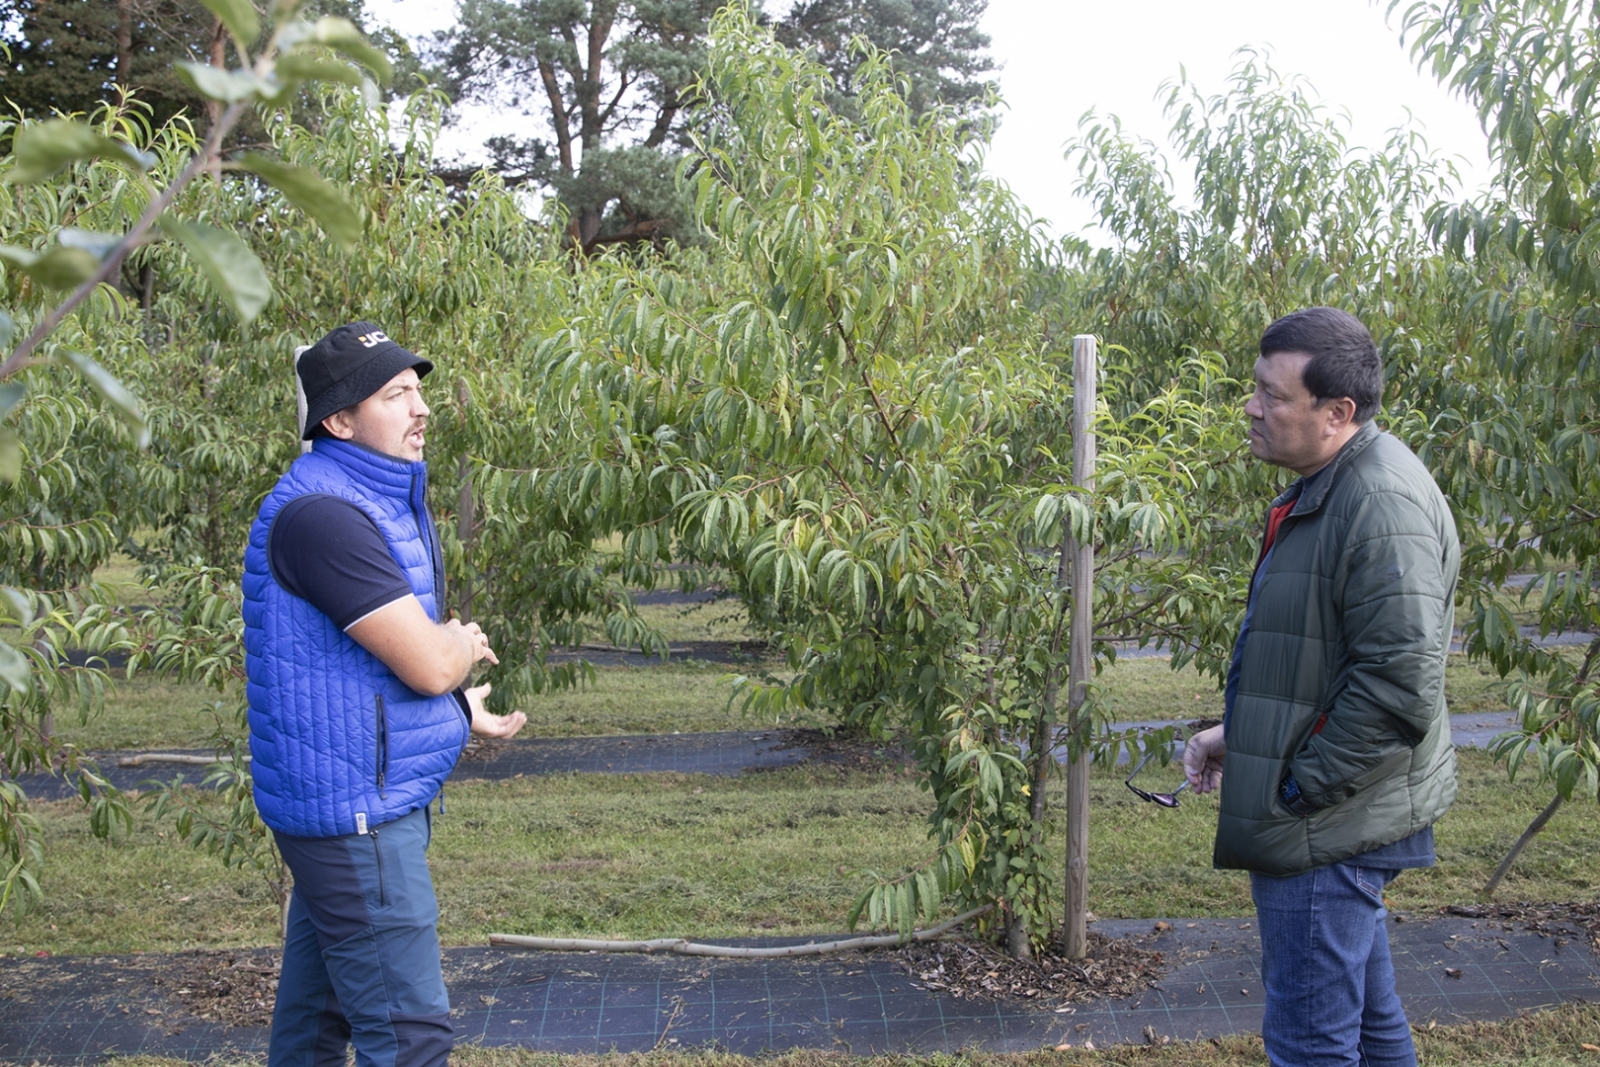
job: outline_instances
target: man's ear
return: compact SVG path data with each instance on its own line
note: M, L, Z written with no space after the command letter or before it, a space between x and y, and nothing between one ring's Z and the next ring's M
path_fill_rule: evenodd
M1327 428L1331 435L1336 435L1355 423L1356 403L1352 398L1342 397L1331 401L1327 405L1329 416Z
M334 438L347 441L352 439L354 435L354 430L348 409L341 409L323 419L322 426Z

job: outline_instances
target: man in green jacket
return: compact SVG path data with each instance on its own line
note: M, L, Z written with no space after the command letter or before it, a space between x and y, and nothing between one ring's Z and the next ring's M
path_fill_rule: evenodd
M1427 469L1404 444L1371 423L1383 393L1382 365L1370 334L1355 317L1333 308L1309 308L1276 320L1261 337L1253 394L1245 406L1252 455L1301 476L1272 502L1226 687L1224 724L1193 736L1183 754L1188 781L1200 794L1222 786L1214 859L1217 868L1249 870L1258 915L1266 996L1263 1037L1273 1065L1415 1065L1410 1028L1395 992L1382 892L1401 869L1434 864L1432 826L1455 798L1455 766L1443 686L1460 551L1452 514Z

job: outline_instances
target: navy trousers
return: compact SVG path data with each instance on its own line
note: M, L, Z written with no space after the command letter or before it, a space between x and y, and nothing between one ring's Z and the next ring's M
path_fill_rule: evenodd
M357 1067L442 1067L448 1062L453 1033L437 935L438 910L425 855L432 831L426 807L365 834L315 840L275 833L276 842L295 879L268 1052L268 1067L344 1067L347 1043L355 1046Z

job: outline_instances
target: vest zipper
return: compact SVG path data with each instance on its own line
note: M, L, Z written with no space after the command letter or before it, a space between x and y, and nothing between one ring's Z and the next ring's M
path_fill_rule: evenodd
M376 784L381 799L385 797L384 791L388 760L388 739L386 707L383 695L378 693L375 698L376 718Z

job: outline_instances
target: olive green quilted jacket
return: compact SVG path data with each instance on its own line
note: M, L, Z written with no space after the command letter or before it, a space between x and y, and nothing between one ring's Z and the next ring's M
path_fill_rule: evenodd
M1299 500L1282 522L1264 574L1260 575L1241 665L1240 685L1229 722L1214 865L1284 876L1332 863L1406 837L1439 819L1455 797L1455 764L1443 686L1459 562L1459 544L1449 507L1423 463L1401 442L1369 422L1347 444L1306 494L1297 480L1273 505ZM1291 812L1279 796L1279 784L1292 771L1310 815Z

